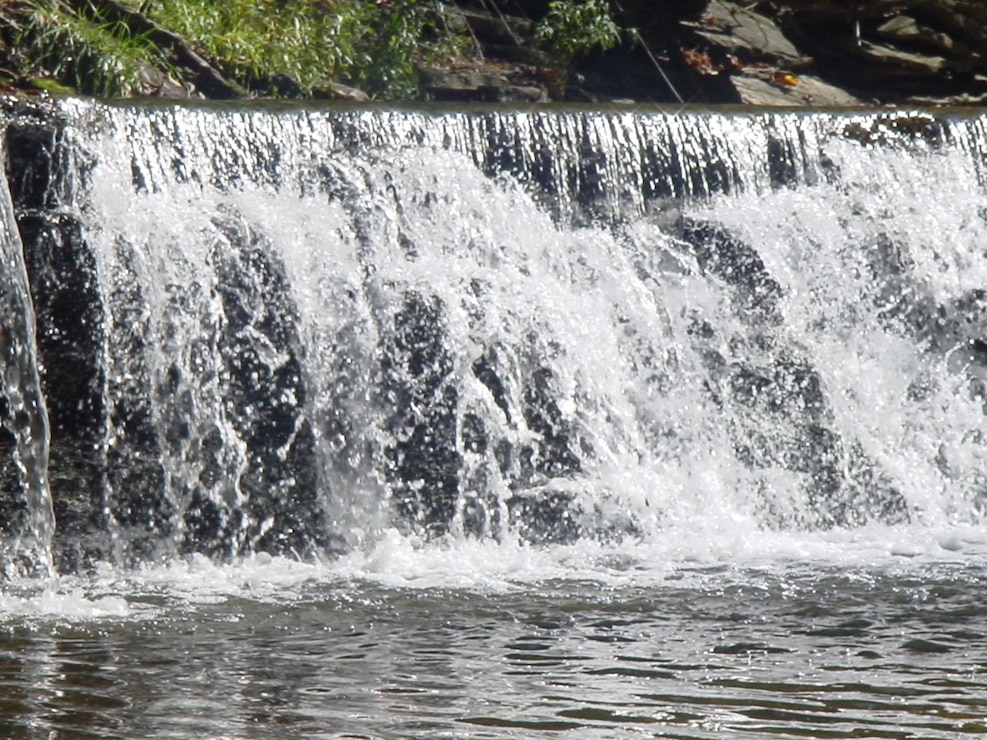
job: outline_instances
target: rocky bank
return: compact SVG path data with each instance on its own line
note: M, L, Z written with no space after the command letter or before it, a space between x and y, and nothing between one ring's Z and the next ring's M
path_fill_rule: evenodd
M536 28L551 6L550 0L462 0L435 4L434 27L468 40L466 53L443 61L417 64L418 85L410 97L422 100L538 103L552 101L595 102L623 101L681 104L740 104L773 106L950 105L978 106L987 102L987 5L980 0L787 0L745 3L722 0L610 0L609 7L620 37L613 49L584 52L562 62L547 52ZM144 94L174 97L234 97L249 94L223 76L223 60L206 59L177 35L115 0L91 0L138 33L149 34L166 49L181 78L148 68ZM0 11L0 77L13 87L29 88L40 84L13 71L18 51L9 15ZM341 80L317 92L319 96L363 100L371 96ZM294 97L302 94L293 80L272 72L279 96Z
M980 105L987 101L987 4L957 0L879 0L868 2L790 0L786 2L737 3L726 0L650 2L613 2L614 18L623 30L620 43L612 50L579 58L565 90L554 89L545 64L538 64L530 29L544 2L480 3L474 9L446 7L445 13L467 25L479 44L483 62L450 69L422 69L423 91L433 99L614 101L764 105L773 106L930 105ZM519 16L507 13L506 5L512 5Z

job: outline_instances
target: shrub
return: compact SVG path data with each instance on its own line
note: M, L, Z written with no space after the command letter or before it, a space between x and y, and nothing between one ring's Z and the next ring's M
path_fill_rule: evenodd
M274 95L282 90L282 80L287 76L300 94L307 95L333 81L348 82L382 98L409 95L418 81L414 62L445 51L451 47L435 34L433 5L425 0L389 0L375 3L364 0L170 0L118 0L138 10L160 26L181 36L185 42L233 81L252 91ZM181 72L143 36L134 36L123 22L109 22L100 14L101 0L21 0L17 5L18 43L34 70L24 76L50 76L82 92L102 96L127 96L139 93L144 72L152 65L181 79Z
M619 39L619 29L611 16L607 0L551 0L547 15L539 22L535 36L545 44L548 50L555 58L563 73L568 73L575 57L596 48L611 49Z
M369 93L387 97L408 93L417 81L413 60L430 20L420 0L392 0L383 4L358 0L152 0L144 6L144 12L165 27L183 36L187 42L221 67L225 73L247 87L269 93L272 77L284 74L298 84L304 94L338 79L366 89Z

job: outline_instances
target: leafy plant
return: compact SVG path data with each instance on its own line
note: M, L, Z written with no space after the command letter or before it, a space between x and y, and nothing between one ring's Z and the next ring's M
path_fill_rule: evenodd
M417 87L417 62L446 56L458 45L450 42L451 32L439 33L433 0L158 0L115 0L138 11L158 26L175 34L232 82L260 94L313 94L335 81L351 83L380 98L411 95ZM102 96L127 96L142 93L150 72L164 73L181 80L183 72L148 37L131 33L126 21L109 21L100 11L110 4L96 0L17 0L9 6L0 6L16 8L17 46L24 60L20 71L24 77L54 79L84 93ZM111 8L106 11L116 19L121 16Z
M287 75L306 93L339 79L386 97L406 93L416 81L413 61L431 21L421 0L393 0L377 3L354 0L149 0L142 11L164 27L171 29L247 87L264 91L276 75Z
M539 23L536 30L536 38L545 43L549 51L556 59L563 72L568 72L575 57L596 48L608 49L613 47L619 39L620 30L612 18L607 0L551 0L547 14Z
M142 6L142 12L162 26L180 35L187 43L233 78L250 88L264 90L273 76L279 74L288 75L304 88L320 80L323 70L331 74L337 63L331 44L334 23L339 19L327 15L321 3L305 0L277 4L263 0L228 0L224 2L209 0L154 0Z
M382 8L369 25L371 33L362 46L359 63L353 65L348 71L352 80L370 91L391 95L408 93L418 81L414 61L426 31L432 27L431 17L419 0L393 0Z

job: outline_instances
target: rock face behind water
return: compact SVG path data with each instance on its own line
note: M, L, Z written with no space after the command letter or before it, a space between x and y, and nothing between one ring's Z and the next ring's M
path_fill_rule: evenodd
M105 556L109 549L103 493L107 471L106 453L95 443L102 433L101 419L106 415L101 391L104 380L96 354L103 341L103 306L95 300L95 275L92 254L83 247L80 222L62 204L62 190L56 180L61 167L63 126L56 108L43 98L18 98L3 96L0 111L11 120L5 131L6 165L30 282L35 293L34 306L38 325L45 328L37 335L39 360L44 369L41 386L49 406L50 448L49 484L53 494L58 531L55 547L57 564L71 570L80 563ZM8 510L12 492L5 485L0 506ZM1 465L9 472L11 467L6 449Z

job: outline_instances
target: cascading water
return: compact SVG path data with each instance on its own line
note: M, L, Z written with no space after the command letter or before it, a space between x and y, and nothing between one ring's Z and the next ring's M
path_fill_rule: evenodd
M428 110L132 104L0 99L8 190L0 187L0 245L4 250L0 456L0 655L0 737L198 738L427 737L886 737L947 740L987 732L982 643L987 630L985 414L987 410L987 133L982 115L914 112Z
M59 105L63 131L51 145L63 167L48 185L49 212L37 226L34 211L20 213L31 249L73 252L76 278L45 281L45 257L33 257L35 287L56 325L59 297L70 293L80 320L75 339L41 344L50 402L85 419L56 428L55 448L85 449L83 462L58 467L56 553L64 569L106 559L130 564L193 551L223 557L255 552L316 554L370 545L391 527L422 538L476 536L550 543L586 537L655 539L681 527L824 528L879 522L974 523L984 510L984 235L981 121L919 114L464 112L117 106L67 100ZM82 392L65 390L58 353L73 355ZM41 488L29 497L31 511L47 506ZM40 326L41 337L68 334L65 328Z
M14 476L4 471L5 504L3 514L3 570L7 577L14 575L47 576L52 574L51 540L54 528L54 516L48 482L48 419L38 375L37 349L35 345L35 321L22 246L5 178L0 185L0 257L2 261L2 281L0 285L0 361L3 365L2 401L3 443L13 464Z

